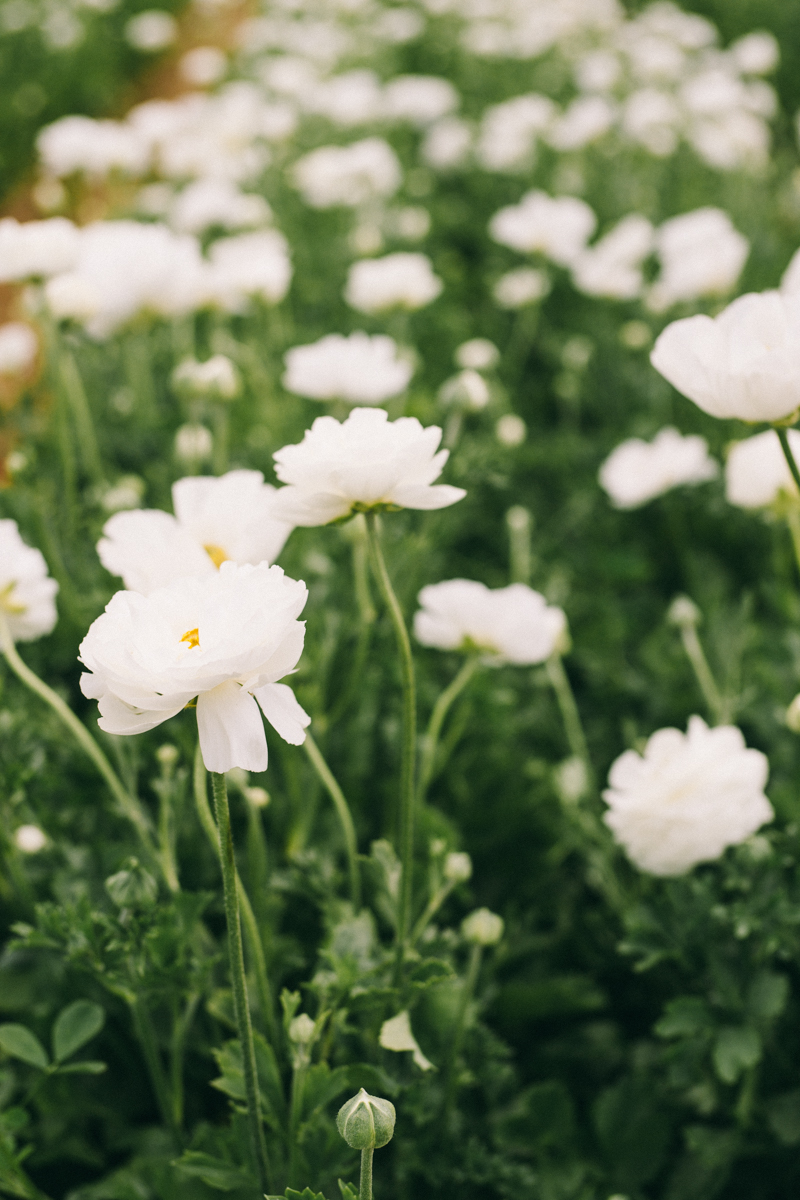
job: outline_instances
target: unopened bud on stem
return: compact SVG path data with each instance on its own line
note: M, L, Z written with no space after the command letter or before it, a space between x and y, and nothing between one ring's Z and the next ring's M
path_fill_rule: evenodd
M341 1135L351 1148L359 1150L372 1150L386 1146L393 1136L396 1115L394 1106L387 1100L371 1096L362 1088L357 1095L345 1103L340 1110L337 1117L337 1127Z

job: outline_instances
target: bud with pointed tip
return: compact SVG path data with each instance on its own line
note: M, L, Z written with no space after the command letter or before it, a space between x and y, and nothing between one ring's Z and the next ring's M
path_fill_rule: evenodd
M372 1150L386 1146L393 1136L396 1115L394 1106L387 1100L371 1096L362 1087L358 1094L345 1103L339 1111L337 1118L337 1127L341 1135L350 1147L359 1150Z

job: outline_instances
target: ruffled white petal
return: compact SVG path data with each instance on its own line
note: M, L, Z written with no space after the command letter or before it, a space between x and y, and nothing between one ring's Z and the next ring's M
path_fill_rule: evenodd
M209 771L223 773L237 767L245 770L258 772L266 770L268 761L266 737L259 709L252 696L235 682L228 681L199 696L197 703L197 716L200 747L204 763Z
M312 720L298 702L291 688L284 684L272 683L258 689L254 694L267 720L284 740L293 745L301 745L305 739L305 730Z

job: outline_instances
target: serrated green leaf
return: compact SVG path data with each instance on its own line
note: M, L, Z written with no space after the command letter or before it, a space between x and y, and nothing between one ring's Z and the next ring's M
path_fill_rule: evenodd
M53 1054L56 1061L60 1063L70 1057L82 1046L98 1033L103 1026L105 1019L105 1013L99 1005L87 1000L80 999L73 1002L60 1012L53 1026L52 1037Z
M187 1151L180 1158L174 1161L172 1165L185 1175L198 1178L216 1190L229 1191L252 1186L253 1181L246 1173L227 1161L201 1152Z
M338 1185L340 1189L342 1200L358 1200L358 1192L352 1185L339 1179L338 1181Z
M287 1187L285 1194L285 1200L327 1200L322 1193L314 1192L308 1186L301 1192Z
M27 1027L14 1023L0 1024L0 1046L8 1054L44 1071L49 1065L49 1061L46 1051L38 1039Z
M757 1031L748 1027L726 1027L718 1034L713 1052L714 1065L719 1078L724 1082L730 1084L735 1083L743 1071L756 1065L760 1060L762 1053L761 1039Z

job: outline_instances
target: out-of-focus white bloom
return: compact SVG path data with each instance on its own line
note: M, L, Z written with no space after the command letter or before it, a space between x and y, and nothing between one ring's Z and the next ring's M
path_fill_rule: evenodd
M597 224L597 219L593 211L584 201L571 196L551 197L545 193L534 190L524 195L519 204L502 208L491 219L489 227L490 234L495 241L525 253L539 252L558 264L570 266L575 263L582 253Z
M554 121L546 135L546 139L552 147L562 152L579 149L599 139L613 126L616 115L616 108L606 97L596 96L583 96L575 99L558 119Z
M607 92L613 89L621 74L622 64L617 54L608 49L597 49L582 55L574 65L575 83L582 92Z
M225 355L217 354L202 362L192 359L186 359L179 363L172 373L172 383L180 389L185 389L195 395L226 400L234 399L238 395L241 385L241 381L238 370L232 360Z
M508 413L498 419L495 428L496 437L501 444L509 448L515 448L523 443L527 435L527 427L523 419L516 414Z
M573 280L577 288L586 294L621 299L631 299L640 294L643 284L642 264L652 248L654 231L650 221L638 214L631 214L621 219L605 236L579 256L573 267Z
M482 375L472 368L462 370L444 382L439 390L438 397L444 404L454 404L472 411L478 411L486 407L491 398L491 393L488 385Z
M425 25L425 20L422 14L411 8L398 7L379 10L372 23L371 28L373 36L379 41L394 44L401 44L415 39L423 32Z
M114 513L124 510L137 509L140 505L144 494L145 484L141 477L134 475L123 475L115 483L104 490L100 497L101 507L108 513Z
M385 214L384 225L389 235L413 242L419 241L426 237L431 227L431 216L427 209L418 205L408 205L388 209Z
M287 293L292 277L292 269L287 240L279 231L270 229L224 238L213 243L209 251L209 262L205 283L205 292L208 299L230 312L240 312L244 310L250 297L254 296L269 304L278 304Z
M405 1010L394 1017L383 1022L379 1036L379 1043L383 1048L398 1052L412 1052L414 1062L423 1071L433 1069L433 1065L422 1052L410 1026L409 1012Z
M648 305L652 310L661 311L676 303L693 300L703 296L724 294L732 290L739 278L750 249L749 240L735 229L727 213L717 208L706 207L669 219L658 229L655 236L657 252L661 263L661 272L648 294Z
M499 364L500 358L500 351L494 343L485 338L473 338L457 347L454 356L456 362L461 368L479 371L484 370L490 370Z
M27 545L20 536L17 524L13 519L0 520L0 615L7 623L13 641L27 641L36 639L51 632L57 620L55 599L59 584L48 576L47 564L40 551Z
M503 919L486 908L480 908L467 916L462 922L461 929L465 940L480 946L487 946L496 944L501 940L504 929L504 923Z
M493 289L494 298L501 307L508 309L520 308L543 299L550 291L550 281L546 273L535 268L521 267L505 273L496 282Z
M602 464L599 474L600 483L616 507L626 509L638 507L678 486L705 482L716 477L719 472L718 464L709 456L707 443L704 438L694 435L684 437L675 428L665 427L650 443L638 438L629 439L620 444Z
M38 350L38 340L32 328L25 323L13 321L0 325L0 375L12 375L26 371L34 364Z
M437 449L443 432L436 426L424 428L416 418L402 418L390 423L384 409L355 408L342 424L329 416L317 418L301 443L284 447L274 454L277 478L286 485L276 496L275 516L300 526L316 526L345 518L354 512L385 508L439 509L463 499L465 491L450 485L435 485L450 452Z
M265 482L260 471L234 470L218 478L199 476L185 478L173 484L172 493L175 516L159 510L140 510L117 513L106 522L97 550L104 567L112 574L120 576L128 590L148 594L183 577L211 577L227 560L242 565L274 562L292 527L272 514L277 490Z
M746 748L740 729L729 725L710 729L700 717L692 716L686 734L671 728L659 730L649 738L643 757L629 749L610 767L609 788L602 794L610 809L603 818L636 866L649 873L662 876L680 875L699 863L717 859L727 847L742 842L775 815L764 793L768 772L768 759L759 751Z
M178 27L175 18L170 14L162 10L147 10L137 14L126 23L125 36L130 45L143 52L152 53L164 49L173 43L177 35Z
M345 147L324 146L311 151L296 162L293 170L294 180L304 199L312 207L322 209L341 205L354 207L378 198L392 196L398 189L403 178L399 161L389 144L381 138L374 137L362 140Z
M747 509L766 507L774 503L782 492L796 497L798 492L781 447L777 434L771 429L762 433L735 443L729 449L725 465L726 499L732 504ZM788 430L789 445L796 461L800 461L800 431Z
M34 854L39 852L47 845L47 838L45 834L37 825L25 824L16 828L12 836L14 844L18 850L26 854Z
M180 461L192 465L197 465L209 459L213 451L213 438L211 433L205 426L195 423L188 423L179 427L175 436L175 454Z
M414 371L411 362L399 356L396 341L385 335L368 335L363 332L355 332L346 337L338 334L327 335L315 343L290 349L285 355L286 371L283 377L283 385L288 391L317 400L343 400L355 404L378 404L405 390Z
M9 217L0 220L0 283L15 282L33 278L45 278L70 269L77 258L80 233L76 226L65 218L59 217L21 223Z
M211 177L192 182L176 197L170 208L169 214L170 224L180 233L201 233L212 226L220 226L227 229L246 228L266 224L271 220L271 208L261 195L243 193L229 180Z
M557 113L556 105L546 96L533 93L520 96L491 107L484 112L476 152L478 160L485 170L513 172L527 168L532 164L537 140L543 136L550 127Z
M643 88L632 93L623 104L621 123L622 131L632 140L641 144L652 154L658 157L667 157L677 149L682 119L680 107L672 95L654 88Z
M722 418L735 417L749 422L783 420L795 412L800 404L797 381L800 376L800 303L775 291L747 294L736 299L715 318L699 315L673 322L660 335L651 354L652 365L680 391L710 415Z
M459 106L459 94L448 80L435 76L405 75L396 77L385 85L383 93L383 111L391 120L408 121L420 127L424 127L452 112Z
M209 578L184 578L147 596L128 591L118 592L90 628L78 655L89 671L80 678L84 695L99 702L101 729L121 736L150 730L181 711L196 696L200 747L207 770L223 773L235 767L257 772L267 768L267 744L259 707L275 730L291 744L302 744L309 720L288 686L276 682L294 669L303 649L304 624L297 620L308 598L304 583L287 578L279 567L225 564Z
M181 58L178 67L181 77L189 83L197 87L206 87L217 83L226 73L228 62L227 57L222 50L214 46L200 46L186 52Z
M427 131L420 148L421 157L426 164L438 170L450 170L462 166L468 158L472 147L473 131L471 124L458 117L453 116L443 118L432 125Z
M354 263L349 270L345 293L348 304L362 312L377 313L400 307L412 311L431 303L443 289L443 282L433 271L430 259L422 253L398 252L379 259L368 259Z
M84 116L72 115L60 119L44 128L38 135L36 143L39 158L49 175L64 178L78 172L84 172L91 176L103 176L114 170L136 176L146 172L150 156L150 147L136 130L125 124L110 120L97 120Z
M777 67L780 57L778 42L773 34L763 31L756 31L741 37L729 47L728 53L732 56L739 70L748 75L761 75L770 73Z
M542 662L556 651L566 630L566 616L560 608L548 606L544 597L523 583L516 583L504 588L492 589L477 581L457 579L423 587L418 597L421 608L414 616L414 634L421 644L445 650L480 651L487 665L531 665Z
M449 882L456 883L468 881L472 874L472 862L469 854L462 852L451 852L446 855L443 866L443 877Z
M381 82L375 72L367 69L355 69L327 80L319 81L306 93L298 97L307 111L317 113L340 127L346 128L376 120L380 114L382 106Z

